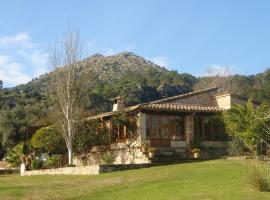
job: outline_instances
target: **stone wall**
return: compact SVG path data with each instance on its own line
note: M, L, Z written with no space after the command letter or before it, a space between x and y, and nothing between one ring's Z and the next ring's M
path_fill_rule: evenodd
M100 170L100 166L98 165L94 165L92 166L72 167L59 168L53 169L48 169L38 170L26 171L20 175L23 175L21 176L38 175L62 175L66 174L73 175L90 175L99 174Z
M102 157L106 154L110 154L110 156L115 159L114 160L113 164L137 164L150 163L149 158L144 155L138 142L134 141L133 143L125 144L126 143L121 143L113 144L110 151L100 151L92 152L86 155L85 154L84 160L83 160L78 157L73 158L73 162L76 166L91 165L107 164L102 161Z
M150 164L130 164L126 165L96 165L88 166L74 167L70 167L51 169L35 170L29 171L25 171L25 172L20 175L22 176L41 175L97 175L97 174L110 172L124 170L137 169L142 168L149 167L153 166Z
M144 113L140 113L138 114L137 127L137 131L138 139L140 144L145 144L146 140L146 115L148 114Z
M218 107L225 109L230 109L231 107L231 98L230 94L222 94L224 95L220 95L215 97L217 102Z
M214 97L213 96L218 92L216 91L209 91L211 92L207 92L195 95L188 97L178 99L169 101L168 103L175 103L186 104L190 105L191 104L195 104L207 106L217 106L217 103Z
M215 98L217 102L217 104L220 108L229 109L235 104L238 104L243 105L247 103L247 100L244 100L240 98L236 97L235 96L230 94L231 93L227 93L223 94L220 95L216 96L215 97Z

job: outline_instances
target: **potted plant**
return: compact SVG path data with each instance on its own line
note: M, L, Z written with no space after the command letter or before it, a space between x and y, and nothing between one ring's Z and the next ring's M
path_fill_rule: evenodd
M155 152L155 148L149 148L148 153L149 158L155 157L154 156Z
M195 149L192 149L192 151L194 158L199 158L201 150L202 149L197 148L193 148Z

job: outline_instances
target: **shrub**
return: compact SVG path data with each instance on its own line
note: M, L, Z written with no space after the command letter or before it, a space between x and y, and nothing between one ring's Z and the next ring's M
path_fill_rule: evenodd
M9 150L6 157L6 161L8 161L11 165L13 167L19 167L21 163L21 159L24 154L25 150L25 145L23 143L19 143L21 144L17 144L14 148L13 146L13 149Z
M110 152L108 152L104 153L101 157L102 163L109 165L112 165L113 164L115 160L115 156Z
M36 131L31 140L31 143L32 145L35 149L40 151L43 152L55 154L60 154L66 151L65 144L65 142L61 134L61 133L58 132L55 127L51 126L47 127L40 128L39 130Z
M32 160L31 164L31 168L32 170L41 169L43 168L44 162L42 160L38 159L33 159L35 160Z
M230 143L228 149L228 151L229 155L233 156L237 156L242 155L245 153L245 146L242 140L241 140L237 138L233 138L233 139Z
M47 168L59 168L61 165L61 161L62 159L60 155L55 155L50 157L46 160L45 165Z
M255 189L262 192L265 191L269 191L270 187L270 182L269 178L270 174L269 167L264 164L260 163L255 163L251 168L249 176L250 183L253 187Z
M67 167L76 167L76 165L72 164L68 164Z

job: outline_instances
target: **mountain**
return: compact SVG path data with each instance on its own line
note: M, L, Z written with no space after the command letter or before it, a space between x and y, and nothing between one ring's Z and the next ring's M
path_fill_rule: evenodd
M89 84L89 100L86 108L92 113L96 113L110 110L112 102L108 101L113 97L121 95L125 97L126 105L131 105L139 103L179 94L186 92L191 91L196 79L194 76L187 74L180 74L176 71L171 71L163 67L161 67L131 52L125 52L110 56L105 56L98 54L89 57L79 62L84 73L86 73ZM51 76L54 72L50 72L32 80L25 84L19 85L10 89L3 89L0 95L0 109L2 108L13 107L17 105L23 106L32 105L40 105L43 109L47 109L51 106L52 96L50 95L49 88Z

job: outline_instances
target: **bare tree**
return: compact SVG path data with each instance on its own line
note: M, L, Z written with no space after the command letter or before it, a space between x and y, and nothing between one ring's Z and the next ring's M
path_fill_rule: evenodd
M79 130L78 124L78 120L82 117L84 105L85 105L86 94L85 90L86 82L84 75L79 62L82 58L82 44L80 40L79 34L77 31L73 31L69 29L66 34L64 38L56 42L54 46L50 52L50 58L51 64L54 70L52 73L53 77L52 82L52 90L54 94L55 100L55 108L54 113L55 123L59 128L62 135L65 140L68 151L69 164L72 164L72 152L73 141L76 134Z
M211 66L206 69L204 76L199 78L197 84L195 84L194 89L195 90L199 90L212 87L219 87L226 91L231 89L230 86L231 85L230 83L232 78L233 72L229 67L223 66Z

